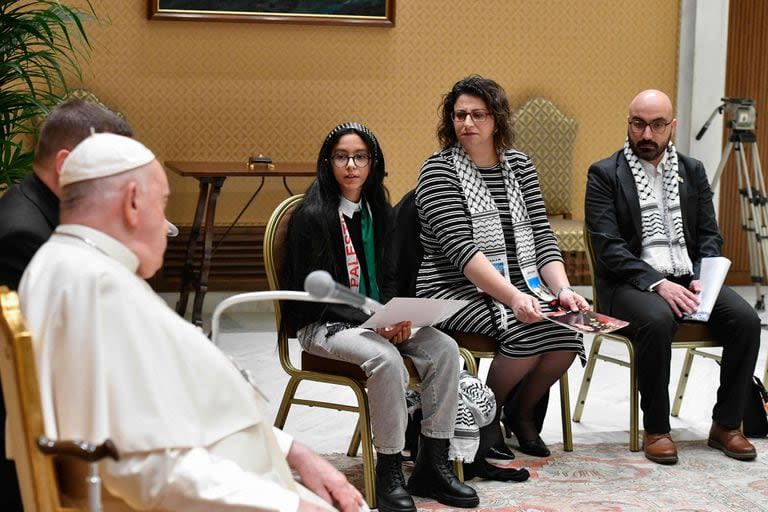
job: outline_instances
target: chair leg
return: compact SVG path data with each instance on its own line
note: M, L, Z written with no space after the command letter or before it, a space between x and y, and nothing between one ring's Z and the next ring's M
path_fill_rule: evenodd
M587 396L591 382L600 347L602 343L602 336L596 336L593 341L585 370L577 399L577 404L574 411L573 418L573 422L579 422L581 419Z
M569 452L573 451L573 444L570 413L570 403L568 377L567 369L559 380L560 394L563 443L563 447L564 451Z
M298 385L301 381L301 379L291 376L284 392L283 397L276 416L274 425L278 428L282 429L285 424L289 410L295 395Z
M360 416L358 416L358 420L356 424L355 430L351 439L347 453L348 456L353 457L357 455L361 442L361 425Z
M640 451L639 432L639 392L636 372L636 368L634 348L631 343L627 340L626 346L628 351L629 361L630 385L630 441L629 443L630 451L635 452Z
M464 364L466 370L471 374L477 378L478 372L478 359L475 358L469 350L463 347L459 347L459 354Z
M768 385L768 358L766 358L766 364L763 377L763 383L764 385Z
M363 455L363 472L366 501L371 508L376 508L375 473L375 465L374 454L370 424L369 407L367 393L361 385L351 386L357 398L359 416L358 423Z
M460 482L464 482L463 465L463 463L459 461L454 461L453 464L454 472Z
M677 417L681 407L683 398L692 366L693 360L695 353L695 349L689 348L686 352L677 387L674 401L671 413L672 417Z

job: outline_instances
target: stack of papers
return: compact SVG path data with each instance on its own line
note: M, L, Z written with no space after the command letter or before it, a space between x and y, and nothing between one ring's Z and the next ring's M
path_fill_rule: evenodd
M387 327L403 321L411 321L414 328L433 325L449 318L471 302L466 300L419 298L403 297L396 297L392 299L360 326L364 328L374 328Z
M685 315L684 319L704 322L708 321L713 308L729 269L731 265L731 261L727 258L723 257L708 257L702 259L700 273L700 279L701 291L699 295L700 303L698 309L690 315Z

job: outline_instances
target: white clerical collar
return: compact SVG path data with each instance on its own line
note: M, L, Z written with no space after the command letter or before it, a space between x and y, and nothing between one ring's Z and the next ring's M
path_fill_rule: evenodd
M54 234L66 237L78 239L87 245L99 251L115 260L124 266L130 271L135 274L138 269L139 263L139 258L127 247L119 241L103 232L97 230L84 225L72 224L64 224L59 226L55 229Z
M362 204L362 200L356 203L351 201L341 195L340 200L340 208L343 214L348 218L352 218L356 212L361 210Z

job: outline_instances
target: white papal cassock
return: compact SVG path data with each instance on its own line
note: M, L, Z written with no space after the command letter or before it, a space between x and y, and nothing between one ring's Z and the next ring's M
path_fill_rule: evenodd
M293 439L270 424L259 396L233 365L198 329L181 318L136 274L138 259L127 247L103 233L80 225L61 225L36 254L24 274L19 290L22 310L33 338L47 436L52 438L81 439L96 443L111 437L122 454L121 461L101 463L105 487L137 509L153 508L190 511L295 510L309 491L294 482L285 458Z

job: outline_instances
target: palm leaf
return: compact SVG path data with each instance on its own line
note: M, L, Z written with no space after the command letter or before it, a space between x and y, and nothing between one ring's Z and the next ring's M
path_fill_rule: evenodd
M63 99L67 92L66 76L81 78L79 61L87 56L90 46L83 21L97 19L90 0L86 0L86 9L74 9L54 0L0 0L0 137L0 191L23 178L31 170L33 152L26 142L35 134L40 121L49 110Z

